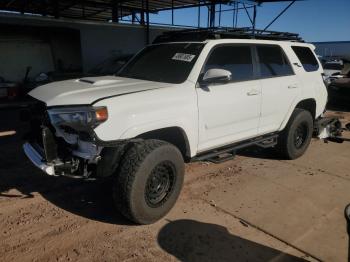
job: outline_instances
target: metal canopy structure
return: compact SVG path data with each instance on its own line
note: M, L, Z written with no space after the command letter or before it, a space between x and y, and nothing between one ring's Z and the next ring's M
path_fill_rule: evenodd
M239 12L244 12L248 17L251 25L247 26L254 31L256 27L257 7L264 3L291 2L262 30L267 30L270 26L298 0L0 0L0 11L21 14L37 15L47 17L58 18L64 18L115 23L137 23L145 26L147 33L147 44L149 41L149 28L151 24L156 25L198 28L213 28L222 26L222 13L232 13L232 24L229 26L236 29L238 25ZM196 25L182 25L174 23L174 9L197 8L198 21ZM152 23L150 20L150 14L161 12L162 11L171 11L171 23ZM203 26L201 16L204 13L201 7L206 7L207 24Z
M117 20L122 17L128 16L134 13L150 12L155 13L160 11L201 6L208 6L220 3L225 4L235 2L235 0L153 0L70 0L3 0L0 3L0 9L3 10L17 12L24 14L25 13L38 14L52 16L58 18L60 17L102 21L111 20ZM253 2L255 1L245 0L245 2Z
M0 3L0 10L12 12L17 12L23 14L35 14L60 18L60 17L67 18L101 21L113 21L117 22L123 17L132 15L150 13L156 13L160 11L196 7L207 6L208 10L212 12L211 16L213 16L213 12L218 12L214 7L218 5L229 5L235 7L232 9L238 9L237 4L241 4L246 7L240 6L240 10L267 2L275 2L292 1L290 0L2 0ZM229 10L220 10L226 12ZM235 11L231 9L230 11Z

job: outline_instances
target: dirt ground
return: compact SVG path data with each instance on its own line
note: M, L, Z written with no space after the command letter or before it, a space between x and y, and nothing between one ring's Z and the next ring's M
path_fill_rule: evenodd
M107 185L94 182L85 182L62 178L52 178L44 175L30 164L23 155L19 138L25 128L16 122L16 113L0 112L1 128L14 128L19 133L14 137L0 138L0 261L196 261L347 261L348 249L348 240L343 210L350 201L350 143L338 144L313 140L310 148L302 158L294 161L281 160L272 151L253 148L243 151L233 160L221 164L201 163L187 164L185 184L180 198L173 210L163 219L155 224L147 226L136 226L123 219L113 207ZM350 113L330 112L342 118L344 122L350 122Z

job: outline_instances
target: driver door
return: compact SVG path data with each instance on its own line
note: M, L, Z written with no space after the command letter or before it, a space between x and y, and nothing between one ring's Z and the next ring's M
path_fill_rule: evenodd
M249 45L224 44L214 47L208 58L202 71L202 75L210 69L224 69L231 72L231 80L224 83L220 82L206 83L208 84L199 83L197 88L199 119L199 136L198 151L201 152L214 148L247 139L257 135L260 115L261 97L261 86L259 81L256 77L256 73L255 66L253 62L253 48Z

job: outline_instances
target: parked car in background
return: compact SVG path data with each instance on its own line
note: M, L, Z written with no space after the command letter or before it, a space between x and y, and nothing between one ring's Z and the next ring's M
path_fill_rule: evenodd
M331 62L327 62L323 65L324 73L326 77L330 77L335 75L339 75L341 72L343 68L343 62L341 61L329 61Z
M330 80L331 80L329 86L328 84L329 103L334 104L340 104L338 103L345 104L349 104L350 102L350 64L346 64L346 65L340 74L336 77L331 77Z
M0 100L6 98L11 98L15 96L16 96L16 92L18 92L18 84L14 82L6 81L4 78L0 77Z

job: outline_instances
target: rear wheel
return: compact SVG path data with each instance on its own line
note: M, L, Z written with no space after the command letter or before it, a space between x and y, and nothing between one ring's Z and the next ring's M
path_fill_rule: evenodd
M122 161L119 173L115 180L113 194L117 207L125 217L139 224L149 224L158 220L167 214L176 202L182 187L184 174L184 162L180 151L174 146L166 142L157 140L146 140L134 144L126 153Z
M313 120L312 116L310 112L302 109L294 109L294 111L285 129L281 134L279 138L278 145L279 149L283 156L287 159L295 159L303 155L307 149L310 143L312 137L313 129Z

